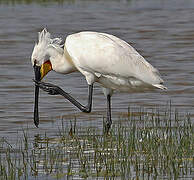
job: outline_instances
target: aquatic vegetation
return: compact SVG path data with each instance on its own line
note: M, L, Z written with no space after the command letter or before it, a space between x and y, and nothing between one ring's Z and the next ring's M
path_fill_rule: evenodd
M74 178L85 178L89 177L95 179L100 178L118 177L121 179L161 179L165 178L169 179L188 178L192 178L194 160L193 156L194 152L194 127L189 114L180 113L176 110L172 110L172 107L164 109L166 110L157 109L129 108L128 113L122 115L114 125L109 135L103 135L103 133L93 128L76 127L76 118L69 128L64 128L63 123L60 128L56 137L49 137L45 134L37 135L32 142L29 137L30 132L27 130L23 132L23 138L15 144L10 144L5 139L1 139L0 144L0 179L25 179L39 177L47 177L55 179Z

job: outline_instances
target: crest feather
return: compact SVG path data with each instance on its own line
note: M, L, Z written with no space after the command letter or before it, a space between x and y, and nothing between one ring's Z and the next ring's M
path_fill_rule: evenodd
M62 46L63 48L62 40L61 38L57 38L51 39L51 35L50 34L45 27L42 31L43 32L39 32L38 35L38 45L42 46L43 47L48 48L50 46L54 47L58 52L63 53L63 51Z
M41 32L38 33L38 40L37 44L36 42L32 53L31 60L33 66L36 59L37 65L42 65L47 58L46 57L49 50L49 48L54 48L58 53L63 54L64 52L63 48L62 39L60 38L56 38L52 39L50 34L45 27Z

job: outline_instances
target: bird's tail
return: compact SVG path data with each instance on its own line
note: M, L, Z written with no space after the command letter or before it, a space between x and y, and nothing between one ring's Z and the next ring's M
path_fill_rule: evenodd
M167 90L167 87L166 87L161 84L153 84L154 87L164 90Z

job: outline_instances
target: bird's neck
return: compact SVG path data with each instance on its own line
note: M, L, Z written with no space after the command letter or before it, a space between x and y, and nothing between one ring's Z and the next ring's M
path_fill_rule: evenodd
M67 51L65 47L63 53L61 53L57 50L54 48L52 48L49 52L51 64L52 64L52 69L57 72L59 73L66 74L76 71L77 71L70 56Z

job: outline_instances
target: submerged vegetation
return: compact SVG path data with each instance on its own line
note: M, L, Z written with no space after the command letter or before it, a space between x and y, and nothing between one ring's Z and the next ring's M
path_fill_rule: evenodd
M85 179L89 177L93 179L108 178L112 177L122 179L164 179L192 178L192 173L194 169L194 148L194 127L189 114L182 114L174 110L170 107L163 111L158 109L146 110L141 108L137 111L129 108L129 112L118 120L113 126L109 135L103 135L103 133L98 131L93 128L88 128L84 129L76 126L76 122L67 129L62 125L58 132L58 136L54 137L49 137L45 134L36 136L32 142L29 137L30 132L28 130L23 132L23 139L13 145L6 141L6 139L1 139L0 144L0 179L22 179L46 177L55 179L74 178L81 178Z

